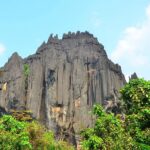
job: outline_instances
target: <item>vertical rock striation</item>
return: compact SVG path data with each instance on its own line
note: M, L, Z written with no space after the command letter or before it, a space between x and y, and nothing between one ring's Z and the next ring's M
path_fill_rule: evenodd
M64 34L61 40L56 36L51 35L46 43L44 42L37 50L35 54L23 59L15 52L2 69L0 72L0 106L4 108L8 111L11 109L26 109L31 110L34 116L48 127L56 131L64 131L66 137L69 136L67 130L73 133L77 133L81 129L91 125L92 120L88 114L89 110L94 103L103 103L105 99L111 95L113 95L114 89L117 90L121 88L125 82L124 76L119 65L115 64L110 60L108 58L104 48L93 35L87 32L81 32L73 33L69 32L68 34ZM24 68L25 63L29 65L29 75L25 77ZM7 89L3 90L4 83Z

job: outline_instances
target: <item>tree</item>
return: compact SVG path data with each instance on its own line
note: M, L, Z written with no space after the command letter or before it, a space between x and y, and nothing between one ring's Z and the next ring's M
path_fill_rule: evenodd
M124 105L124 109L127 115L126 116L125 125L125 129L133 138L138 146L139 149L142 150L149 150L150 148L150 81L147 81L143 79L132 79L134 80L130 80L130 82L125 85L123 89L121 89L122 101L123 99Z
M148 108L149 110L150 104L150 81L147 81L143 79L132 79L134 80L130 80L129 83L126 84L120 91L122 100L124 101L124 106L126 113L127 114L138 113L141 109Z
M88 128L81 132L83 139L82 145L84 149L91 150L125 150L134 149L136 150L136 146L131 136L125 130L123 124L124 124L122 120L118 118L111 113L109 114L106 113L100 105L94 105L93 110L93 112L96 116L96 120L93 128Z

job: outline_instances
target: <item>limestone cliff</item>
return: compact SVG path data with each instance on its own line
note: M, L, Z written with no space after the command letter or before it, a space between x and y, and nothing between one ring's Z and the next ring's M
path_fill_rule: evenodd
M105 99L114 94L114 91L120 89L125 82L124 76L119 65L115 64L109 60L103 46L98 41L93 35L87 32L82 32L72 33L62 35L64 36L59 40L57 36L50 35L48 41L43 43L37 50L35 54L23 59L16 53L14 53L5 65L0 72L0 107L5 108L6 112L12 109L26 109L31 110L34 116L48 127L56 131L58 128L65 131L69 131L77 133L79 130L90 125L92 121L88 112L91 107L94 103L103 103ZM25 64L28 64L29 73L26 76L24 68Z

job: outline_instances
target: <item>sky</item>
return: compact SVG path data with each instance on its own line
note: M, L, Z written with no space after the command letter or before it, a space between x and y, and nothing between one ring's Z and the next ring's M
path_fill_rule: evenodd
M0 66L2 66L6 63L8 59L14 52L18 52L23 58L36 52L37 48L40 46L43 41L47 41L48 38L51 33L56 34L61 38L62 34L69 31L73 32L80 31L88 31L98 38L99 42L103 44L108 55L108 56L112 61L121 65L123 73L125 74L126 80L132 73L136 72L139 77L143 77L147 80L150 80L150 0L0 0Z

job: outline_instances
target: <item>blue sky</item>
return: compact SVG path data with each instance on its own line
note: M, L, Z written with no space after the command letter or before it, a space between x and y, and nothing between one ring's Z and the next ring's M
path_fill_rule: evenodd
M122 67L123 72L127 78L131 73L136 72L140 77L144 77L146 79L150 79L150 18L150 0L0 0L0 66L4 65L13 52L17 51L23 58L29 55L34 53L39 45L45 40L46 41L51 33L58 34L60 38L63 33L70 31L75 32L79 30L82 31L88 31L94 34L98 38L99 42L103 44L108 55L115 63L119 63Z

